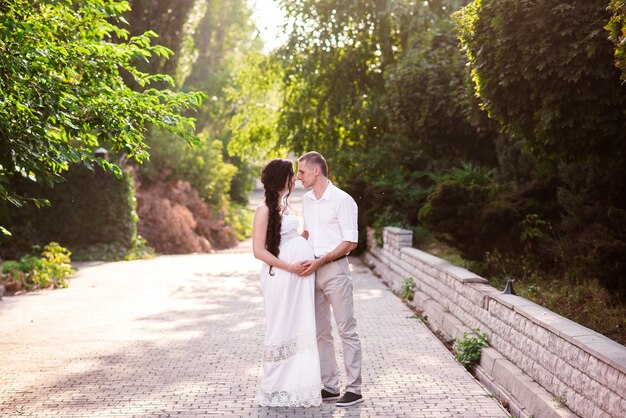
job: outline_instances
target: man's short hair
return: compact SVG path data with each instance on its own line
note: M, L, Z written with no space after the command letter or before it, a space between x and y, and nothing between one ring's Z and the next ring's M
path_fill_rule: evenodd
M325 158L319 153L315 151L311 151L304 154L299 158L298 157L298 162L302 162L304 161L309 164L317 165L320 169L322 173L325 177L328 177L328 167Z

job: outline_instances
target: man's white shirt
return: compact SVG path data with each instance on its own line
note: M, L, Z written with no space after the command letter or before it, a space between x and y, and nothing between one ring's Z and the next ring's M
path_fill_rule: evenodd
M335 186L330 181L322 197L318 200L312 190L303 195L302 207L304 222L304 230L309 232L308 240L312 244L315 256L319 258L334 250L342 241L358 243L358 209L355 201L350 195Z

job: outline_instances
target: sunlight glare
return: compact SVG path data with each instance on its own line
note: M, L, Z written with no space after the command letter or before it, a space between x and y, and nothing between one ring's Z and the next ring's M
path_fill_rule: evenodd
M277 0L248 0L248 3L253 10L252 18L256 24L260 36L264 43L263 51L267 53L280 46L286 42L287 36L283 31L283 26L286 20L284 12L279 8Z

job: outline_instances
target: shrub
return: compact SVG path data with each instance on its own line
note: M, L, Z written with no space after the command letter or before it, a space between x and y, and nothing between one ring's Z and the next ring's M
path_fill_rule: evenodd
M626 2L623 0L611 0L609 9L613 14L608 24L605 28L610 32L610 40L614 42L615 46L615 60L616 66L622 70L622 79L626 81Z
M487 347L488 343L488 338L486 333L480 333L480 329L474 328L471 333L465 332L461 340L455 340L454 350L456 350L455 359L461 363L468 371L472 371L474 367L480 360L482 348Z
M52 284L56 287L67 288L68 284L67 280L74 272L71 266L71 262L70 258L71 252L67 249L55 242L51 242L44 247L41 258L37 260L35 267L30 276L30 282L35 286L42 288L46 287Z
M401 291L401 295L404 299L411 300L413 299L414 293L416 288L416 284L413 278L409 277L408 277L404 280Z
M51 201L51 206L39 208L31 204L18 210L6 201L0 201L0 218L5 226L12 232L11 236L0 235L0 257L15 259L29 252L34 245L41 245L53 241L71 249L73 253L89 253L92 247L100 248L104 246L115 248L114 252L124 254L131 246L136 234L137 216L135 210L136 205L132 175L125 172L121 180L97 167L93 171L77 164L64 174L65 181L52 188L13 178L14 188L25 195L37 196Z
M419 220L444 242L460 250L465 258L473 260L480 260L486 251L494 246L494 236L493 231L488 230L484 219L492 199L492 171L466 164L461 168L453 169L447 174L439 178L434 190L427 198L427 202L419 212ZM498 210L500 217L509 218L505 210ZM495 218L497 214L492 211L490 217ZM510 223L510 219L504 219L502 223Z
M70 251L55 242L51 242L44 247L40 257L29 255L24 256L17 260L8 260L2 264L2 273L8 277L9 291L14 292L24 287L28 289L49 287L50 286L66 288L68 284L67 280L74 272L71 266Z

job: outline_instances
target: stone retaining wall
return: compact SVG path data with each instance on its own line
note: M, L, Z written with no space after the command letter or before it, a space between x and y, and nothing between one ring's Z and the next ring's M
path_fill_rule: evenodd
M626 417L626 347L534 303L515 295L506 295L487 284L487 280L471 272L432 255L411 247L412 238L411 231L386 226L383 233L383 248L377 246L372 230L368 230L369 249L364 258L389 287L399 292L406 278L412 277L417 286L412 303L415 308L424 312L430 326L451 338L463 338L463 333L475 328L488 333L490 346L483 350L480 364L476 369L476 375L492 392L509 404L512 414L521 417Z

